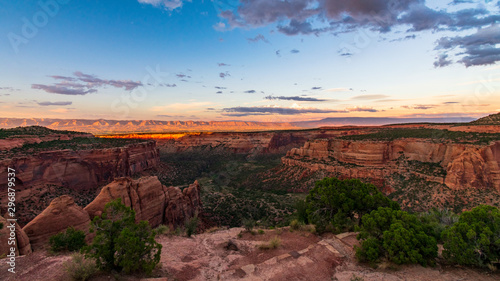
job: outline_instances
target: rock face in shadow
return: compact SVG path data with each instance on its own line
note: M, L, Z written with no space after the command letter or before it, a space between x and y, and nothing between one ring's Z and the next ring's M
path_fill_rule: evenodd
M99 195L88 205L83 209L88 212L91 218L102 214L106 204L118 198L127 206L132 208L136 213L136 221L146 220L153 227L163 224L167 224L173 227L184 224L185 221L201 211L202 206L200 196L201 189L197 181L182 191L177 187L166 187L161 184L157 177L151 176L149 177L143 177L137 180L129 178L120 178L103 187Z
M24 227L23 230L29 238L33 250L39 249L47 245L51 236L64 231L71 226L78 230L84 231L87 235L89 234L90 220L88 213L79 206L75 204L74 200L70 196L64 195L53 200L47 208Z
M8 220L0 215L0 224L3 224L3 227L0 231L0 256L7 255L10 253L10 249L11 247L15 248L16 256L30 254L32 251L30 242L28 237L19 225L15 222L7 221ZM15 229L14 234L15 232L15 239L9 240L11 232L12 227L12 223L14 223ZM16 243L12 245L12 242L9 245L9 241L13 241Z
M202 206L200 194L201 190L200 184L196 181L187 188L182 191L177 187L164 187L166 198L166 203L164 223L172 227L183 225L186 220L194 216L198 213L201 213Z
M19 208L16 212L20 224L24 225L46 208L51 200L62 195L70 195L81 205L87 205L95 196L97 188L112 181L117 177L132 176L145 170L156 167L160 161L155 141L147 141L115 148L80 150L76 151L68 150L45 151L29 156L21 156L8 159L0 160L0 209L6 206L7 180L8 167L15 170L16 198Z
M41 152L32 156L13 157L12 159L7 159L0 161L0 185L6 184L7 177L6 172L8 167L16 170L17 188L23 190L48 185L64 186L76 190L83 190L95 188L99 185L107 183L117 177L129 176L155 166L159 163L158 152L155 141L149 141L144 143L132 144L117 148L82 150L78 151L68 150L49 151Z

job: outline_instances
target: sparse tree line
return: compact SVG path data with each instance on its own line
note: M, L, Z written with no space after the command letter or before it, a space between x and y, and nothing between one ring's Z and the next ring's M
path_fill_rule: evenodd
M425 213L411 213L401 210L399 204L385 197L374 185L361 182L356 179L340 180L336 178L326 178L317 182L305 200L297 204L297 212L298 220L304 223L314 224L318 233L329 232L339 233L349 231L359 231L357 238L360 242L360 246L355 247L357 259L362 262L367 262L373 265L383 261L387 261L397 264L409 264L434 265L438 256L438 243L443 245L442 257L449 263L471 266L486 267L494 271L500 267L500 212L498 208L486 205L481 205L469 211L465 211L459 215L446 211L433 210Z

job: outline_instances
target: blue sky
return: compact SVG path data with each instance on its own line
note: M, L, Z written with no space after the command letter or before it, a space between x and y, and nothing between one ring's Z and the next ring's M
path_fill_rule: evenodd
M114 119L195 120L236 120L281 121L314 120L329 117L349 117L482 116L500 111L500 28L500 1L475 1L459 0L439 1L403 0L399 1L367 0L342 1L338 0L248 0L244 1L232 0L141 0L87 1L67 0L13 1L0 0L0 117Z

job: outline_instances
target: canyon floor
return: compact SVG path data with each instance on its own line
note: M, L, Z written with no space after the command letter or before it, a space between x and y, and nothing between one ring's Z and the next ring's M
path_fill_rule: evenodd
M373 269L367 265L360 264L355 260L353 247L357 242L354 232L335 235L318 236L306 231L292 231L288 227L272 230L264 230L263 234L250 234L242 228L221 229L196 235L190 238L178 236L161 235L157 239L163 246L160 264L151 276L126 276L118 274L99 274L89 280L96 281L113 280L147 280L151 281L178 280L300 280L412 280L499 280L500 273L492 273L488 271L442 265L424 268L418 265L402 266ZM69 279L62 264L70 259L70 254L50 255L44 251L39 251L30 255L19 257L16 266L17 276L1 275L0 280L24 281L41 280L61 281ZM276 236L282 240L279 248L268 250L261 249L257 246ZM7 263L0 262L0 272L7 272Z

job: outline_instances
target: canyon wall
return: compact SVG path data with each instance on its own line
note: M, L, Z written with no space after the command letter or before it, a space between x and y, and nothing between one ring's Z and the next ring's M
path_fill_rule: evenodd
M146 141L141 143L127 145L123 147L104 149L94 149L74 151L68 150L45 151L26 156L19 156L8 159L0 160L0 208L5 211L7 190L8 168L15 169L16 197L16 216L22 226L31 220L37 215L56 197L66 194L73 196L78 204L87 205L94 197L98 187L111 182L116 177L131 176L150 168L156 167L160 160L155 141Z
M7 167L15 169L17 189L22 191L28 189L45 185L52 185L63 186L77 190L93 189L100 185L108 182L117 177L129 176L149 168L154 167L159 163L158 153L154 140L142 143L128 145L124 147L105 149L82 150L78 151L69 150L47 151L28 156L14 157L10 159L5 159L0 161L0 193L5 192L7 183Z
M441 182L453 189L465 189L472 188L500 190L500 142L495 142L488 145L480 145L453 143L433 142L429 140L417 139L400 139L392 141L354 141L339 139L325 139L308 142L301 148L292 148L282 160L285 165L307 167L314 170L326 170L349 177L369 178L381 183L385 182L384 178L393 173L415 172L428 180ZM418 173L419 171L410 171L402 163L408 163L408 161L418 161L415 163L433 163L439 165L445 171L444 175L428 173Z

